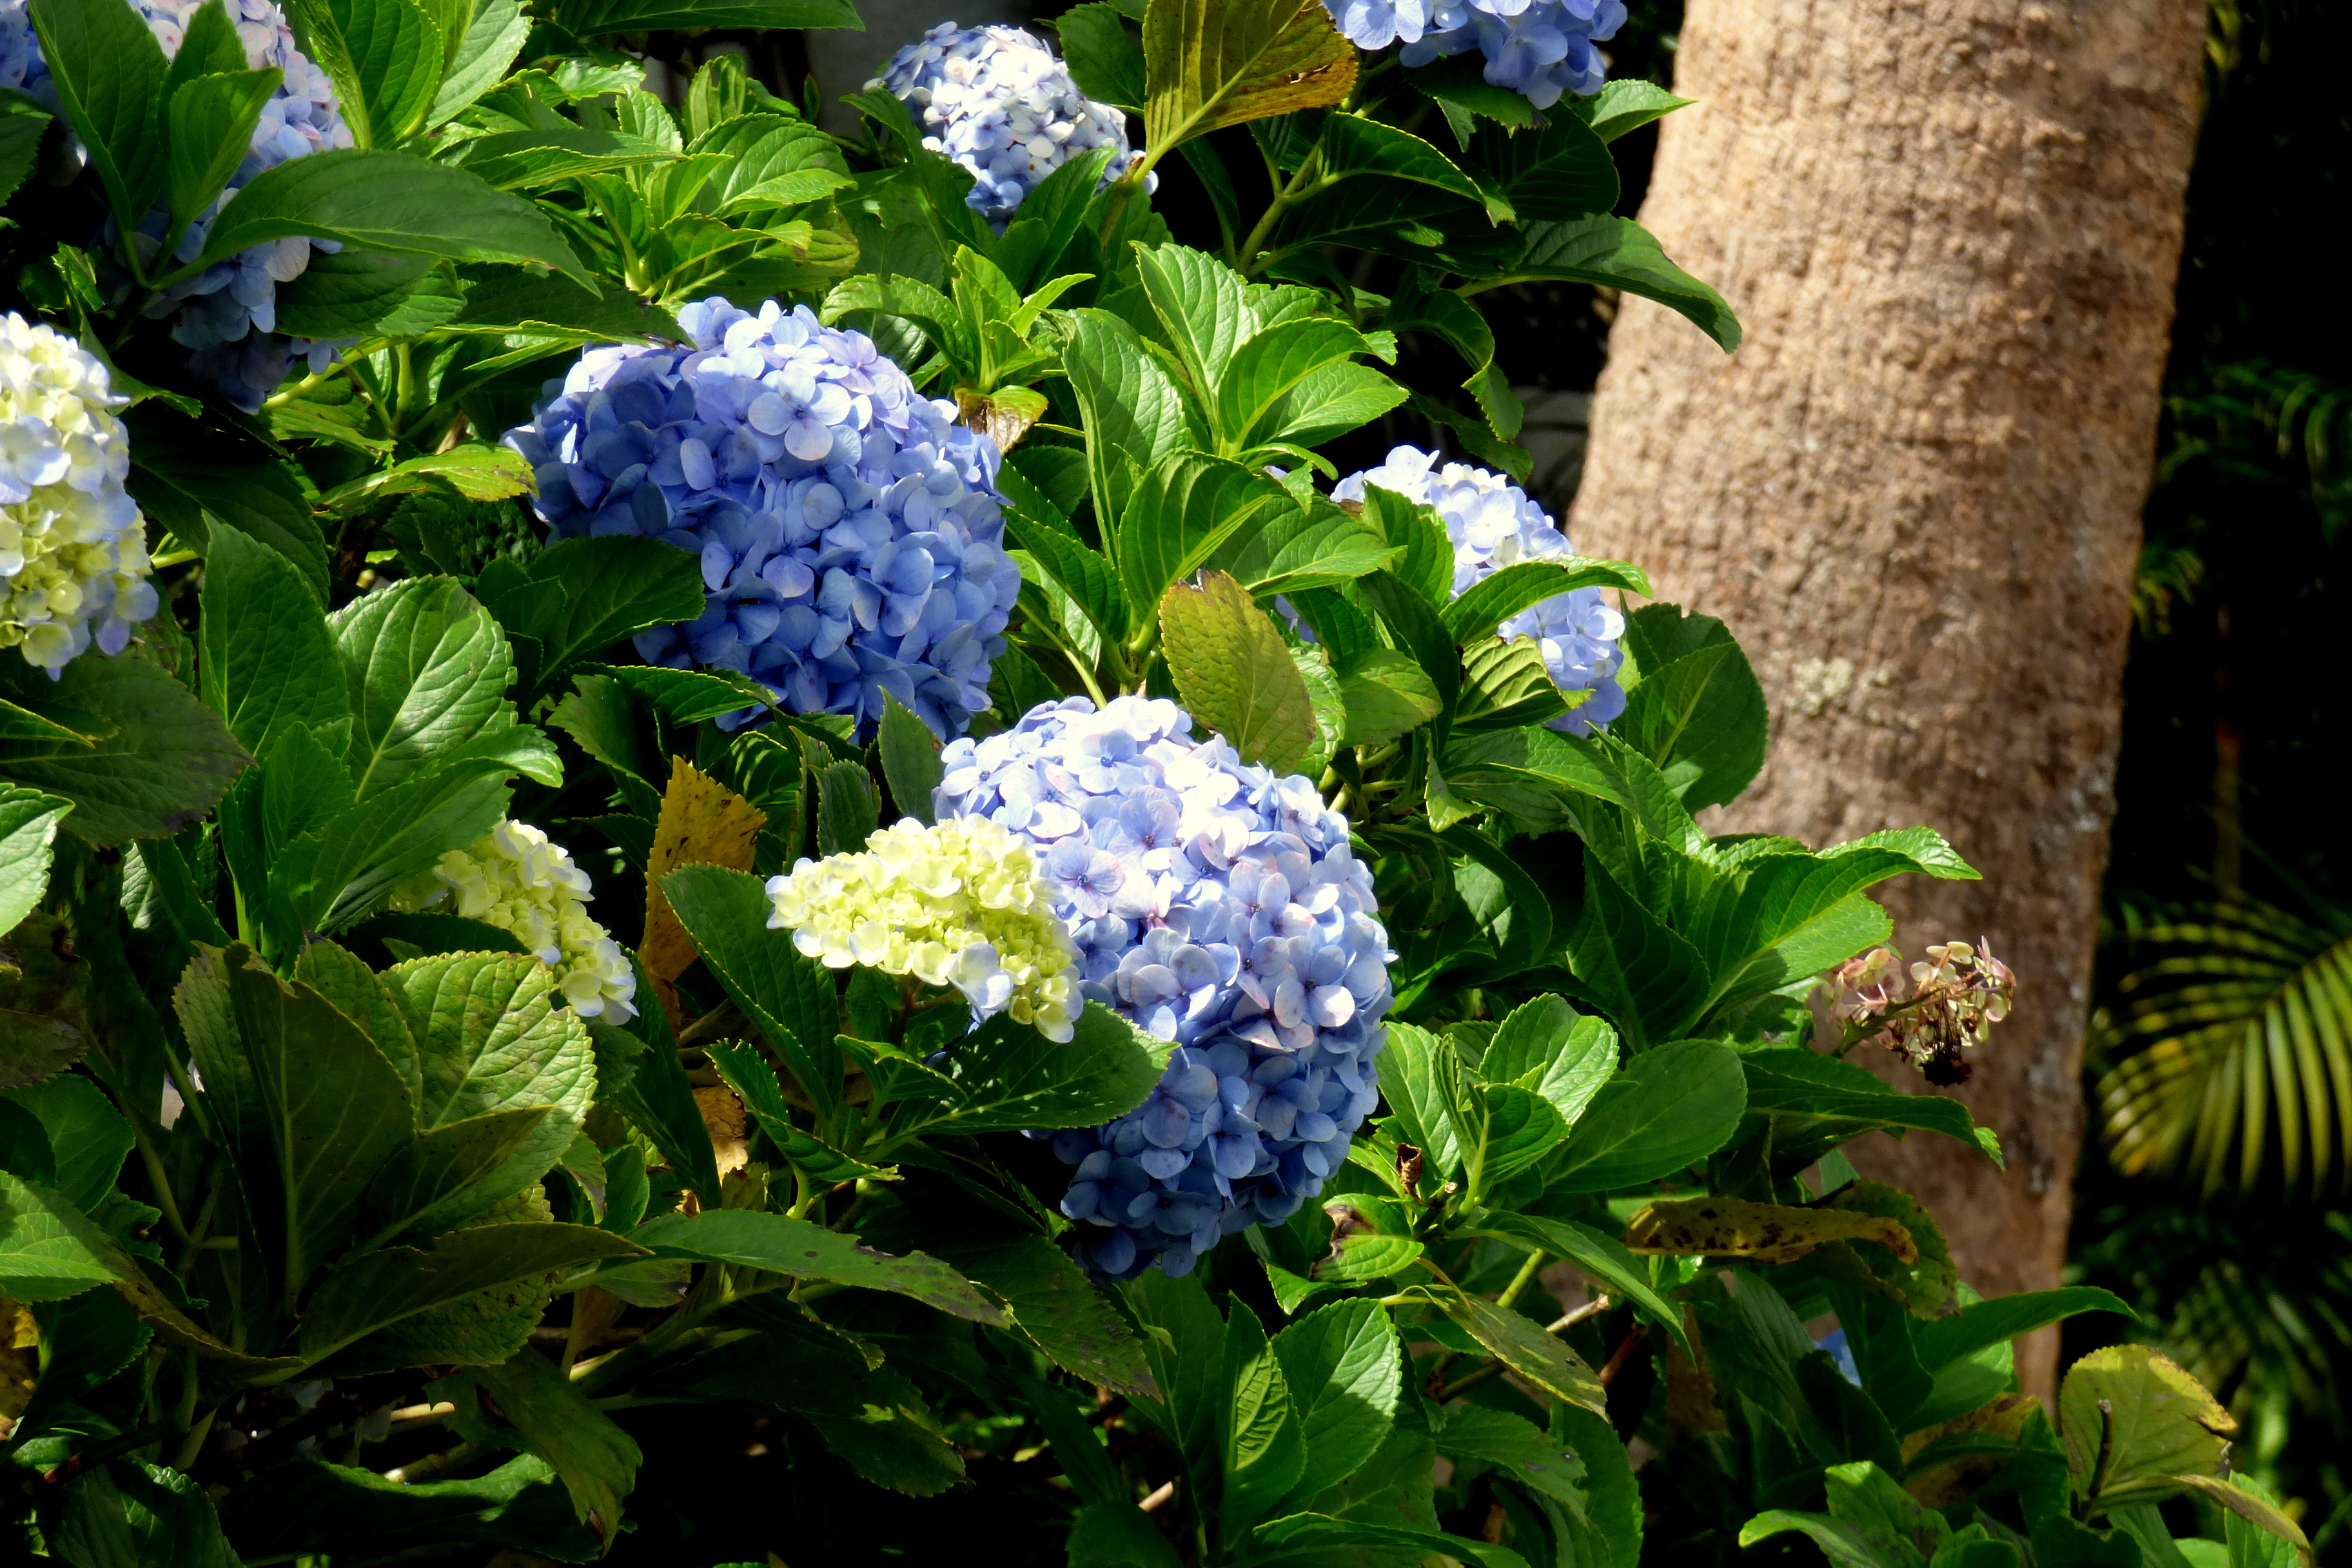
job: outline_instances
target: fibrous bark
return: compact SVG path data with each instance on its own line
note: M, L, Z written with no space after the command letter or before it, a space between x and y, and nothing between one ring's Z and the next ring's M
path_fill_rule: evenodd
M1982 883L1897 883L1886 896L1906 953L1946 937L1985 938L2020 975L2019 1003L1960 1094L2008 1146L2006 1174L1949 1142L1872 1138L1853 1149L1857 1165L1916 1190L1939 1220L1967 1278L1988 1293L2052 1287L2063 1262L2082 1114L2078 1078L2112 795L2131 576L2148 482L2196 123L2203 6L2196 0L1689 0L1675 90L1699 102L1667 120L1643 219L1683 267L1721 288L1746 324L1746 346L1727 359L1676 316L1629 299L1614 330L1571 531L1580 551L1643 562L1665 597L1727 620L1754 658L1775 713L1770 758L1755 789L1716 826L1834 842L1890 826L1935 825L1985 874ZM2055 1331L2019 1346L2026 1388L2049 1392Z

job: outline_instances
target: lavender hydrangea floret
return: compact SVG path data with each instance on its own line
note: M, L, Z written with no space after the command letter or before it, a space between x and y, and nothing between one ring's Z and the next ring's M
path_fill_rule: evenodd
M995 443L955 423L953 405L926 399L865 334L824 327L810 310L767 302L754 314L716 297L677 311L690 344L609 346L588 350L562 379L547 383L533 420L504 438L535 468L538 514L555 538L621 534L661 539L698 554L708 597L698 620L640 634L635 647L650 664L727 668L760 680L792 711L850 713L869 734L891 693L947 739L992 704L987 684L1022 578L1003 548ZM756 714L749 708L719 721L731 729Z
M54 113L58 110L54 83L23 0L0 0L0 87L24 91Z
M1402 62L1409 68L1475 49L1486 58L1485 81L1524 95L1537 109L1549 109L1567 92L1591 96L1606 81L1606 63L1595 46L1614 37L1628 16L1622 0L1325 0L1340 31L1360 47L1371 51L1402 43Z
M250 413L301 363L320 374L349 342L289 337L276 331L277 287L302 276L314 252L337 253L338 242L289 237L262 243L210 265L197 276L154 293L142 309L151 319L174 318L173 339L192 351L188 365L197 382ZM282 10L272 0L226 0L251 69L278 68L283 79L263 108L245 159L220 196L189 225L174 247L170 266L189 264L200 257L217 213L248 183L271 168L314 152L355 145L327 73L302 55ZM17 86L54 108L56 90L21 0L0 0L0 86ZM167 58L175 56L203 0L127 0L152 31ZM170 214L159 205L141 222L136 232L142 258L152 263L170 233Z
M1341 1165L1354 1131L1375 1106L1392 959L1368 868L1351 854L1346 818L1328 808L1310 780L1242 763L1223 737L1194 738L1190 716L1172 702L1124 696L1099 710L1083 697L1035 708L1011 730L945 748L938 816L985 816L1036 845L1057 915L1071 923L1087 994L1176 1047L1159 1084L1141 1107L1104 1126L1053 1133L1055 1154L1076 1168L1061 1208L1082 1226L1078 1256L1100 1275L1129 1279L1151 1265L1181 1277L1223 1236L1289 1218Z
M928 148L949 157L972 174L975 184L966 201L1002 233L1029 193L1065 163L1104 147L1114 150L1100 182L1107 186L1143 155L1130 149L1123 110L1085 98L1066 67L1038 37L1018 27L1001 26L960 28L950 20L930 29L922 39L898 51L871 87L881 87L908 105ZM1146 176L1146 191L1156 189L1157 175Z
M1548 513L1505 477L1462 463L1442 463L1437 454L1402 445L1392 449L1382 466L1348 476L1332 488L1337 500L1360 500L1369 483L1433 507L1444 521L1454 550L1454 596L1458 597L1482 578L1516 563L1563 557L1574 553L1567 537ZM1526 636L1538 638L1546 667L1563 693L1590 692L1577 707L1549 721L1549 728L1584 736L1622 715L1628 700L1616 677L1622 662L1623 617L1592 587L1556 595L1502 622L1496 635L1507 641Z

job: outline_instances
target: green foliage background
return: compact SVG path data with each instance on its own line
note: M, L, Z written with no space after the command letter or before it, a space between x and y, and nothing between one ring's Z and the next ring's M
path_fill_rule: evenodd
M111 243L161 199L180 225L220 194L258 99L217 6L169 65L127 7L34 0L69 127L8 98L8 301L111 358L168 605L122 656L76 660L55 683L0 660L0 1283L7 1290L0 1484L10 1552L92 1568L234 1563L881 1562L941 1550L1079 1568L1459 1563L1621 1568L1824 1553L1845 1568L2283 1568L2305 1545L2266 1491L2230 1477L2231 1418L2187 1371L2137 1345L2083 1357L2049 1410L2015 1389L2014 1337L2126 1302L2093 1286L1984 1301L1957 1275L1928 1206L1854 1174L1840 1146L1869 1134L1947 1138L1998 1162L2000 1137L1945 1096L1900 1092L1813 1041L1820 977L1891 931L1870 889L1897 876L1974 877L1930 827L1897 826L1838 847L1705 834L1692 814L1741 792L1761 764L1768 716L1732 627L1659 604L1628 615L1625 714L1600 736L1547 728L1571 702L1505 619L1570 588L1647 593L1639 563L1569 558L1510 565L1457 597L1441 520L1388 490L1343 507L1319 488L1386 418L1524 478L1520 403L1496 339L1572 287L1656 298L1730 352L1739 323L1633 224L1612 145L1679 105L1635 75L1542 118L1461 69L1360 60L1315 4L1171 0L1075 13L1062 37L1082 84L1150 125L1171 200L1070 165L996 235L892 99L860 93L856 135L822 133L799 101L715 60L665 104L619 47L678 26L845 26L843 0L299 0L304 39L334 76L362 143L259 175L218 213L208 251L314 233L347 242L286 291L281 325L357 345L247 416L185 391L178 353L135 310L176 268ZM937 740L914 713L787 714L741 677L635 663L627 638L699 613L698 563L658 539L537 540L525 465L493 442L583 346L679 336L672 310L711 293L795 299L875 333L922 384L1015 450L1001 479L1024 585L985 725L1073 693L1151 692L1347 813L1396 952L1381 1112L1295 1218L1229 1239L1187 1278L1088 1279L1055 1205L1069 1173L1023 1130L1097 1126L1143 1103L1170 1047L1096 1005L1065 1041L870 970L829 971L770 926L762 877L932 807ZM512 817L597 856L600 918L634 950L640 1016L583 1018L500 928L385 908L394 888Z

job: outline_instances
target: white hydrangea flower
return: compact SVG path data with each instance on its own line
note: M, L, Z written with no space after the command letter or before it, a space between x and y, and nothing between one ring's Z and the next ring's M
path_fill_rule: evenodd
M469 847L446 852L433 869L395 889L391 906L397 912L419 912L455 897L451 912L497 927L515 937L528 952L553 970L556 987L577 1014L622 1025L635 1017L635 974L626 955L606 930L585 912L593 884L565 850L536 827L509 819Z
M126 400L111 394L108 368L73 339L12 311L0 316L0 647L16 647L27 661L56 675L94 642L108 656L121 652L131 637L131 624L152 616L158 607L141 511L124 486L130 462L128 433L110 410Z
M771 929L790 929L799 951L835 969L862 965L960 991L982 1016L1003 1011L1053 1040L1068 1041L1084 1006L1076 950L1066 926L1054 915L1037 857L1024 838L984 817L958 818L929 827L910 816L869 837L866 850L798 861L793 872L770 879Z

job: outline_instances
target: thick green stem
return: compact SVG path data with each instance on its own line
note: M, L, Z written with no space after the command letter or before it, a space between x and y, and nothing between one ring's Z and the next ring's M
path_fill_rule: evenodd
M186 1246L175 1272L184 1281L190 1277L200 1252L215 1244L207 1239L211 1223L219 1200L221 1185L218 1182L209 1182L205 1199L189 1228Z
M1073 652L1069 661L1087 692L1098 709L1107 706L1107 700L1103 690L1091 668Z
M137 1118L130 1118L135 1142L153 1190L156 1203L172 1235L184 1245L191 1238L163 1166L160 1152Z
M795 1200L788 1211L788 1216L796 1219L805 1218L809 1210L821 1197L824 1189L813 1181L808 1173L795 1163L793 1167L796 1188Z
M183 1473L190 1471L201 1456L205 1443L217 1413L217 1406L206 1410L188 1426L184 1439L171 1463L171 1468Z
M1319 143L1301 164L1299 169L1276 195L1240 247L1240 269L1245 277L1254 277L1262 269L1257 259L1260 249L1285 211L1323 186L1317 172L1320 163Z
M405 341L394 344L397 375L394 405L389 423L395 437L406 426L411 416L416 412L419 394L414 362L413 345Z
M314 373L272 395L264 401L263 408L266 413L299 399L344 374L347 367L346 362L340 360L325 373Z
M1539 1251L1529 1254L1517 1273L1497 1299L1496 1306L1507 1309L1510 1308L1528 1284L1534 1280L1545 1259L1546 1254Z
M1127 206L1160 154L1162 149L1154 148L1148 151L1146 157L1113 185L1111 199L1107 205L1104 218L1098 231L1098 241L1107 247L1121 223Z

